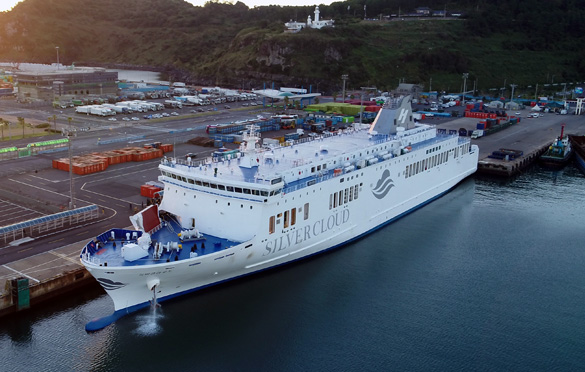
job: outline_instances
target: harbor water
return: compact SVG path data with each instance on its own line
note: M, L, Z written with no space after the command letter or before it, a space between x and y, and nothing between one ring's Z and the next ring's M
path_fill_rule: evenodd
M87 334L83 328L90 319L112 313L112 301L100 290L88 290L14 317L0 319L1 371L400 371L554 371L578 371L585 365L585 236L583 204L585 178L573 165L555 173L536 166L509 182L472 177L436 201L352 244L298 263L231 282L162 303L161 307L128 315L102 331Z

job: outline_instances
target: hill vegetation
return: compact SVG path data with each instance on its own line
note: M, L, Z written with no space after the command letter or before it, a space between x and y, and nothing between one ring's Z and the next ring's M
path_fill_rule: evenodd
M469 73L468 88L476 81L478 89L485 92L514 83L534 95L534 84L584 81L585 53L582 47L585 36L585 7L582 0L518 0L483 2L476 0L459 0L449 3L449 11L457 10L466 16L461 19L437 19L427 20L393 17L391 21L364 21L363 0L338 2L320 7L322 18L335 18L336 28L318 30L306 29L296 34L285 34L283 23L291 19L306 20L315 7L274 6L250 8L240 2L232 4L213 1L200 8L181 0L25 0L9 12L0 12L0 61L52 63L56 61L55 46L59 46L60 60L63 64L120 66L150 68L168 72L171 80L207 84L228 85L241 88L259 88L265 84L312 86L315 90L332 92L340 89L342 74L349 74L349 87L374 85L382 89L394 89L400 80L440 90L461 91L462 73ZM421 6L443 11L444 1L366 0L368 17L380 19L381 15L406 14Z

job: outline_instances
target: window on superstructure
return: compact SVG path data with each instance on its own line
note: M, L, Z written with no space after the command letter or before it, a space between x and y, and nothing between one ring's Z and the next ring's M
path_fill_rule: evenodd
M174 174L171 174L171 176L174 180L175 179L178 177Z
M309 203L305 203L304 206L304 220L307 220L309 217Z
M202 182L202 186L207 187L209 187L209 183L207 182Z
M353 187L350 187L349 190L349 201L351 202L353 199Z
M242 188L236 187L234 189L236 193L242 193Z
M223 185L217 185L219 190L224 190L225 192L225 186Z
M343 203L343 190L337 193L338 195L338 205L340 205L340 207Z
M315 167L311 167L311 173L314 173L315 171Z
M217 185L212 183L211 182L210 187L213 189L217 189Z
M333 197L333 208L336 208L337 206L337 201L338 201L337 197L337 193L334 193L330 195Z
M272 215L269 219L269 234L273 234L275 231L275 217L273 216Z
M348 201L348 195L349 193L347 187L344 191L344 203L347 203Z
M333 194L330 194L329 203L329 209L331 210L333 207L333 203L334 205L333 201L334 197L333 199Z
M296 223L296 208L292 208L294 209L291 209L291 226L294 226Z
M354 199L358 199L358 192L359 188L358 185L355 185L354 188Z
M189 184L194 184L194 180L189 178L188 181Z
M202 182L198 180L195 180L195 184L199 186L202 186Z

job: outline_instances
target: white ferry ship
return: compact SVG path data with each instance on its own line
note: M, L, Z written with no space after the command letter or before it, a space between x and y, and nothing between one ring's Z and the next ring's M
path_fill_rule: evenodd
M476 171L479 151L469 138L439 131L433 126L413 121L410 97L388 101L371 125L356 124L348 129L291 142L283 146L263 146L253 125L238 150L219 152L202 161L164 158L161 163L159 180L165 184L161 205L151 205L131 218L135 230L112 229L91 240L81 251L81 262L103 287L114 302L115 312L111 315L86 324L88 332L101 329L125 314L191 291L297 260L343 245L377 229L441 196Z

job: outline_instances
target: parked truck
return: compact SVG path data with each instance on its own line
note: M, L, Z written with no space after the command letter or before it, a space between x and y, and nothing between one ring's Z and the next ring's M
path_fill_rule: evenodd
M471 137L472 139L476 139L482 137L484 134L484 130L474 130L472 133Z
M124 114L129 113L129 108L125 106L120 106L113 104L104 104L103 106L111 109L117 113Z
M173 100L165 100L164 102L164 106L167 108L182 108L183 104L179 101Z

